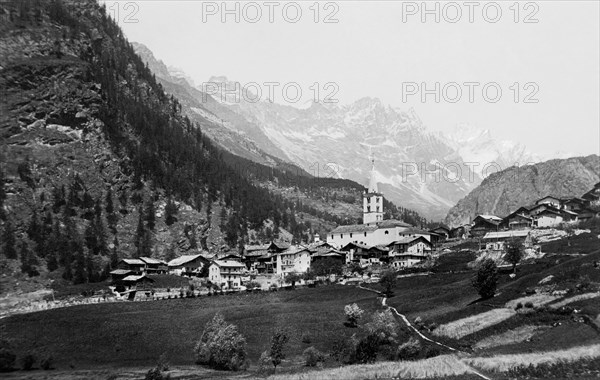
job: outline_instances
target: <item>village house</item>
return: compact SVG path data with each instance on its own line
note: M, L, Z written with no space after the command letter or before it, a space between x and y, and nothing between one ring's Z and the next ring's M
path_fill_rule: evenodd
M213 260L209 267L209 281L225 289L230 289L239 288L241 285L241 278L243 269L245 269L245 265L240 262L232 260Z
M131 271L126 269L116 269L110 272L111 278L112 283L115 284L126 277L130 275L135 274Z
M500 225L501 229L508 229L512 230L519 229L525 229L532 228L533 219L530 215L530 210L526 207L519 207L518 209L507 216L503 219Z
M402 253L393 256L390 261L391 266L396 269L408 268L425 261L430 257L426 254L416 253Z
M146 265L142 260L138 259L134 259L124 258L119 261L117 265L117 269L127 270L131 272L132 274L136 275L140 275L144 273L144 269Z
M586 202L583 198L573 197L575 198L571 198L564 201L564 209L570 211L578 213L585 211L586 207Z
M292 246L285 250L276 254L276 274L282 277L290 273L305 273L309 271L311 262L311 251L305 247Z
M169 273L182 276L200 276L205 270L204 268L210 264L210 261L200 254L194 255L183 255L172 260L168 263L168 267Z
M431 242L422 236L415 236L413 237L404 237L394 242L389 244L390 251L389 256L392 257L402 254L407 253L424 254L429 255L431 252L433 247Z
M594 188L582 195L581 198L585 200L587 204L585 205L588 206L596 205L600 204L600 182L594 185Z
M389 257L388 254L390 249L385 246L370 246L359 243L348 243L339 250L346 253L346 263L352 263L350 262L358 263L362 266L367 266L373 264L379 264L387 262Z
M168 272L168 267L167 263L162 260L152 258L148 257L140 257L139 259L145 264L144 273L153 274L164 274Z
M561 209L563 205L563 201L561 198L549 195L539 199L535 202L535 205L540 205L544 204L549 205L557 209Z
M140 275L129 275L115 282L116 287L115 289L120 292L131 290L151 290L154 280L148 277L144 274Z
M444 226L439 226L437 227L428 231L436 234L441 237L440 238L441 240L445 240L450 238L450 229Z
M502 222L502 218L498 217L494 215L478 215L473 221L472 226L470 230L470 234L474 237L480 237L484 235L488 232L499 231L500 227L500 223Z
M314 263L320 261L318 260L331 259L336 260L344 264L346 263L346 254L343 252L331 248L329 251L325 252L315 253L311 258L311 265Z
M485 234L481 240L481 244L480 249L484 249L490 251L504 251L505 246L505 242L511 239L515 239L520 240L523 244L525 248L530 248L533 246L533 242L532 235L530 230L518 230L512 231L489 232Z

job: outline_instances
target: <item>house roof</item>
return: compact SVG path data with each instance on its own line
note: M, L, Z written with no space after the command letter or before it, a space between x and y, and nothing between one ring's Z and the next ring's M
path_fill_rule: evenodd
M550 195L548 195L538 199L535 203L538 204L538 202L542 201L546 199L552 199L556 200L560 202L562 198Z
M378 227L374 225L358 224L354 224L356 225L349 225L339 226L330 232L330 234L354 233L366 232L370 232L374 231L378 229Z
M199 258L206 260L202 255L198 254L194 255L183 255L172 260L168 263L168 266L172 267L181 266L190 262L194 261Z
M416 241L421 240L425 242L430 245L432 244L427 240L427 239L422 236L417 236L415 237L404 237L397 240L389 244L388 245L388 246L392 245L403 244L408 244Z
M317 254L312 257L336 257L338 258L346 256L342 253L332 251L328 253Z
M110 272L111 275L126 275L130 273L134 273L132 271L123 269L117 269Z
M440 236L440 234L433 232L425 230L413 228L410 228L406 230L401 232L401 234L414 234L427 235L431 235Z
M140 257L139 259L142 261L147 264L165 264L167 263L162 260L160 260L148 257Z
M299 253L303 251L306 251L310 253L310 251L307 247L301 246L290 246L289 248L284 251L277 253L279 255L288 255L295 254Z
M144 275L130 275L122 279L122 281L131 282L138 282L142 280L147 281L154 282L154 280L150 278L143 274Z
M120 260L123 262L124 262L129 265L145 265L145 262L139 259L131 259L125 258Z
M442 230L447 233L451 232L450 231L450 229L446 227L443 226L439 226L429 230L430 232L434 232L435 234L435 231Z
M409 228L413 226L400 220L393 219L389 219L374 223L366 224L357 224L351 225L339 226L330 232L330 234L349 233L371 232L379 229L399 227L404 227Z
M270 248L274 247L274 248L283 250L289 248L291 244L290 243L277 241L273 241L269 246L268 248Z
M494 215L480 214L482 215L479 215L474 219L481 218L488 221L495 221L497 222L502 220L503 219L499 217Z
M342 251L344 251L348 249L352 249L354 247L363 249L367 250L372 248L373 247L365 244L352 242L349 242L340 249Z
M490 232L486 233L482 239L484 240L491 239L498 239L516 237L525 237L529 235L531 231L527 230L513 230L515 231L510 231Z
M238 267L245 267L245 265L238 261L232 260L214 260L213 263L220 267L233 267L231 268Z

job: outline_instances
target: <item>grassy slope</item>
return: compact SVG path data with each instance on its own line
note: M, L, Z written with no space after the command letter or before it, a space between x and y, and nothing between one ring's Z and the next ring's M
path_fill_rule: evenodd
M277 327L287 326L291 334L288 352L289 356L300 355L304 349L311 345L326 351L335 339L343 335L350 335L354 330L343 326L343 306L355 301L363 308L370 311L380 307L372 293L352 287L329 286L312 289L302 289L272 293L227 295L218 297L209 297L148 302L103 304L79 306L15 316L0 321L3 338L8 339L19 357L28 352L35 352L40 356L46 353L53 353L58 369L73 365L77 368L109 365L116 366L132 366L153 365L162 353L166 352L172 364L193 364L193 344L198 340L204 325L217 311L221 312L229 322L236 324L247 340L250 360L255 362L263 351L268 348L271 332ZM308 331L313 337L312 344L301 343L301 334Z

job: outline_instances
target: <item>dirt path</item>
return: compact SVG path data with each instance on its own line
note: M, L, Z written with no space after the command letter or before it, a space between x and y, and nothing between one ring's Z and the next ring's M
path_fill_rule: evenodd
M451 351L456 353L460 353L464 355L470 356L470 354L439 342L428 337L419 331L417 327L412 324L404 314L399 313L395 307L387 305L387 298L380 292L373 289L368 288L358 285L358 287L364 290L370 291L382 296L381 302L383 306L389 309L393 312L411 329L420 337L425 340L450 350ZM492 380L491 378L481 373L463 361L458 358L460 361L462 363L468 367L472 373L486 380Z

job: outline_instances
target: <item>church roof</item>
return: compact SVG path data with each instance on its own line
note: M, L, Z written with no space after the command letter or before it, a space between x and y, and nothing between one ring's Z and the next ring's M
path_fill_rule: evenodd
M399 227L404 227L408 228L412 227L411 225L402 221L394 219L388 220L383 220L379 222L367 224L359 224L340 226L336 228L329 233L333 234L346 233L350 233L371 232L379 229Z

